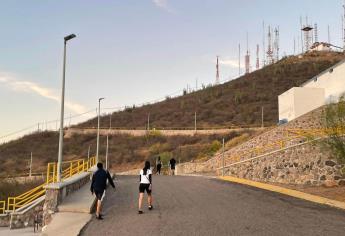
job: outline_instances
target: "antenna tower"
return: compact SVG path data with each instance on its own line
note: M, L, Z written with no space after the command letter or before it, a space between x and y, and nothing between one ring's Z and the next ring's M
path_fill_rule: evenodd
M343 33L343 51L345 51L345 0L344 1L343 8L344 10L342 23L343 27L342 31Z
M256 57L256 69L257 71L260 67L259 58L259 44L257 44Z
M306 16L306 25L303 26L301 30L304 32L305 46L305 51L308 51L310 49L311 45L311 40L312 36L311 33L313 29L308 23L308 19Z
M238 57L239 61L239 78L241 75L241 48L240 43L238 48L239 50L239 59Z
M279 48L280 50L279 45L279 27L277 28L275 28L274 33L275 33L274 44L275 61L279 61Z
M220 81L219 80L219 56L217 56L216 69L216 85L218 85Z
M245 72L247 75L250 71L250 58L248 46L248 32L247 35L247 49L245 57Z
M266 51L265 46L265 23L263 20L263 44L262 51L263 49L262 53L263 51L262 56L263 54L262 58L263 58L262 62L262 66L264 67L266 63L266 59L265 57L266 53L265 49Z
M273 62L273 57L272 42L271 28L272 27L268 26L268 48L266 54L267 52L267 56L268 64L272 64Z
M316 22L314 25L314 42L317 43L318 41L318 27Z

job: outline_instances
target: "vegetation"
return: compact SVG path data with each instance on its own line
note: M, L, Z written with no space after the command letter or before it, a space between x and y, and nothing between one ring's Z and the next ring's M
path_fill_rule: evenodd
M25 192L38 186L43 183L43 179L41 180L34 180L28 181L30 180L25 181L11 180L6 180L2 179L4 180L0 180L0 200L5 200L9 197L12 197L17 196Z
M196 158L202 160L210 158L221 146L220 142L224 136L226 142L243 135L252 137L257 132L246 130L241 131L231 132L224 135L205 135L183 136L164 136L158 131L151 132L145 136L133 136L120 134L109 136L109 159L110 167L117 170L131 169L146 160L155 161L156 157L161 156L162 160L165 165L172 156L178 161L185 162ZM0 146L0 157L1 163L0 170L1 176L29 173L28 164L31 150L33 153L33 172L44 173L48 162L56 161L57 157L58 143L58 132L42 132L29 135L17 140L1 145ZM79 158L86 158L89 146L91 151L90 155L94 157L96 146L96 136L91 134L78 134L64 140L64 160L69 160ZM100 157L103 162L106 151L106 137L100 136Z
M322 140L325 145L338 160L341 163L345 164L345 141L344 137L345 127L345 100L343 96L338 103L326 106L323 112L323 125L326 129L326 132L329 137L328 139Z
M292 56L286 57L274 64L239 78L217 86L203 86L201 90L189 93L185 90L181 96L176 98L168 98L161 102L140 107L135 107L118 112L113 113L111 117L113 126L124 128L129 128L144 129L146 126L148 113L150 115L150 127L158 129L171 128L194 128L194 113L197 112L197 124L199 128L239 125L261 125L261 108L263 105L265 111L264 118L266 125L276 124L278 120L278 107L277 96L294 86L298 86L343 59L344 55L341 53L326 53L314 52L306 54L301 57ZM97 127L97 119L95 118L76 126L80 127ZM110 115L101 117L101 126L105 127L109 127L109 123Z

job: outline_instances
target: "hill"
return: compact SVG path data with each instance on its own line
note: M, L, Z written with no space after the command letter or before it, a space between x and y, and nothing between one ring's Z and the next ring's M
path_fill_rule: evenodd
M262 131L241 130L243 131L229 131L228 133L220 135L168 136L164 136L157 132L152 132L148 135L144 136L133 136L121 134L116 134L109 136L109 159L110 167L116 171L127 170L142 164L143 161L150 160L154 162L156 157L160 154L165 165L172 156L177 160L182 162L189 161L193 159L205 160L211 157L217 151L221 148L221 141L223 137L229 145L241 141L247 140ZM29 174L29 168L30 152L33 151L33 173L45 173L48 162L54 162L57 160L58 146L58 140L59 136L58 132L38 132L13 141L0 145L0 177L19 174ZM95 156L96 144L96 135L92 134L75 134L70 137L65 136L64 143L64 161L87 157L88 149L90 145L90 156ZM106 144L106 137L101 135L99 156L101 161L105 162Z
M237 125L261 125L261 107L264 107L264 120L266 125L272 125L277 123L278 119L278 107L277 96L292 87L300 85L309 79L335 64L344 58L343 53L329 52L314 52L298 56L285 57L276 63L254 72L236 79L217 86L209 87L205 87L201 90L197 91L175 98L171 98L167 97L165 101L140 107L129 107L125 110L113 113L111 118L113 126L131 129L143 129L146 127L148 114L150 114L150 126L159 129L170 128L174 127L185 128L194 126L194 113L197 112L197 123L199 128ZM97 118L93 118L76 126L78 127L97 127ZM109 127L109 115L101 117L101 127Z

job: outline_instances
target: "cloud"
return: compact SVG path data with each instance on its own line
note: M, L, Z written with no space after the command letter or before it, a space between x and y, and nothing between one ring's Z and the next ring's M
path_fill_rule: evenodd
M57 94L57 92L51 89L47 88L44 87L36 83L29 81L24 81L15 79L13 76L5 75L0 74L0 83L2 83L6 85L11 89L17 92L19 92L32 93L40 96L54 101L58 103L60 103L60 98ZM74 112L78 113L82 113L86 111L86 108L82 105L75 102L67 101L65 101L65 105L66 107Z
M171 13L175 12L168 6L168 1L166 0L152 0L152 1L157 7L165 10Z
M219 64L222 65L227 66L233 68L237 68L239 67L239 63L238 60L234 59L221 59L220 57L219 62ZM241 68L244 68L244 65L241 60ZM213 63L216 63L216 61L215 59Z

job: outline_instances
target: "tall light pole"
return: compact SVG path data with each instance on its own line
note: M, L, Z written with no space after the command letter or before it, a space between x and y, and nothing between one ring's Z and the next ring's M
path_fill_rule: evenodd
M60 121L59 143L58 159L57 172L57 181L60 182L61 182L61 167L63 156L63 134L64 114L64 106L65 86L65 78L66 58L66 47L67 41L72 39L76 37L76 35L74 34L72 34L65 37L64 38L64 47L63 66L63 72L62 85L61 102Z
M98 101L99 105L98 103L99 107L98 105L98 121L97 136L97 140L96 155L96 163L100 162L99 161L99 140L100 124L100 102L105 98L99 98Z

